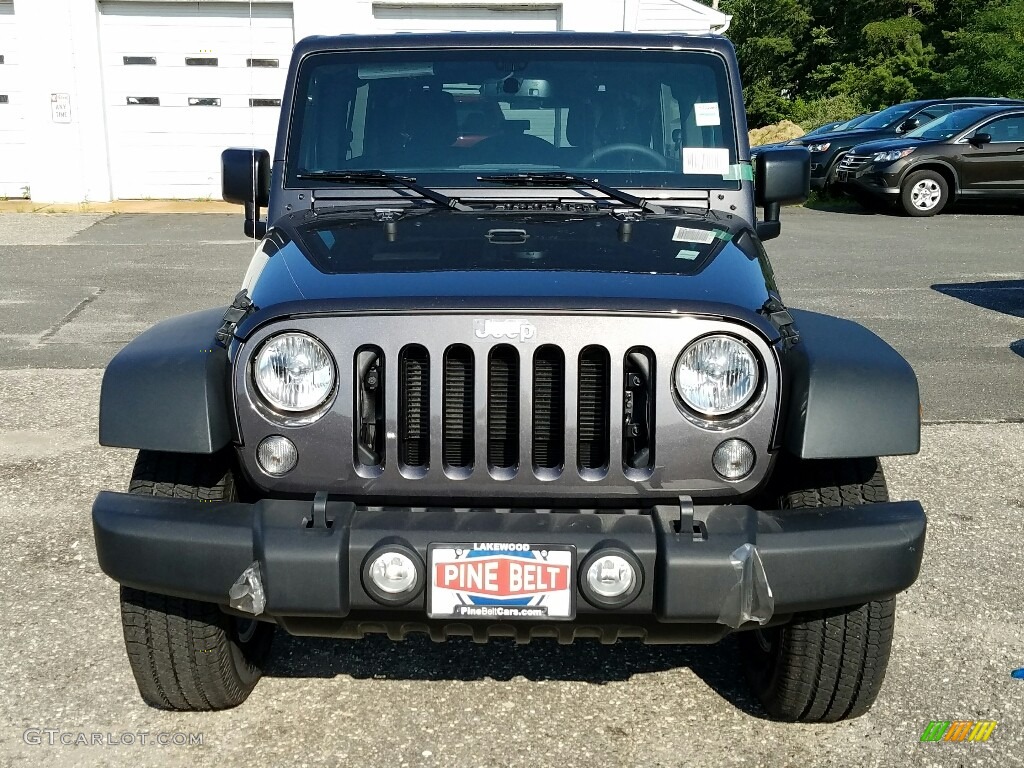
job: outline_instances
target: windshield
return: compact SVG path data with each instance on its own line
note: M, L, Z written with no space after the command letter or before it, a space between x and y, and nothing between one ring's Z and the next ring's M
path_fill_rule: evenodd
M600 176L602 183L617 186L738 189L739 174L728 75L722 58L703 52L529 50L498 50L334 52L310 55L300 66L286 165L288 186L309 186L299 177L331 171L378 170L415 176L421 184L476 184L476 176L498 172L558 171ZM329 178L316 182L329 187Z
M866 113L868 114L859 115L847 121L835 126L833 130L837 131L848 130L862 127L865 122L876 113Z
M968 128L987 114L991 110L965 109L952 112L929 122L912 131L905 134L906 137L930 140L940 140L949 138Z
M881 111L870 117L856 127L862 129L877 129L886 128L900 123L909 115L915 111L920 105L919 103L914 103L910 104L902 104L893 106Z

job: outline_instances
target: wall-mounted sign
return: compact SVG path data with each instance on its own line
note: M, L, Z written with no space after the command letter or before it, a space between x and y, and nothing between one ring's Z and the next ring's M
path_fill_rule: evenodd
M51 107L52 121L55 123L72 123L70 98L70 94L55 93L51 95Z

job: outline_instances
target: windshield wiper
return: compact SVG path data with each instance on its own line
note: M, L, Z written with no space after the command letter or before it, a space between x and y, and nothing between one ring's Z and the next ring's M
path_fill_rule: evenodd
M322 180L340 183L396 185L410 189L421 196L447 208L460 211L472 211L471 207L454 198L449 197L439 192L417 184L415 178L391 174L378 170L358 170L352 171L334 170L308 171L297 174L297 178L301 180Z
M666 212L664 208L658 205L620 190L605 185L596 180L592 180L571 174L554 172L540 172L536 173L526 173L479 176L477 181L529 186L550 184L566 186L579 186L588 187L602 193L608 197L630 206L635 207L652 214L662 214Z

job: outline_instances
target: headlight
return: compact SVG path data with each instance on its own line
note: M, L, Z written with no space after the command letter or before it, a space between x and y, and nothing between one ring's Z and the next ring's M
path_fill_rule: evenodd
M807 145L807 149L812 153L825 152L830 148L831 144L830 142L825 142L823 143L816 143Z
M254 368L254 380L260 395L274 408L290 412L304 412L316 408L325 402L333 391L335 382L335 365L326 348L314 338L302 333L284 333L268 340L258 353Z
M916 148L904 148L880 152L875 154L872 159L872 162L880 163L887 162L893 162L907 156L913 152Z
M677 363L675 373L675 384L678 395L687 406L700 414L713 417L727 415L740 409L754 397L759 383L758 364L753 352L741 341L733 337L724 335L711 335L695 341L684 350Z

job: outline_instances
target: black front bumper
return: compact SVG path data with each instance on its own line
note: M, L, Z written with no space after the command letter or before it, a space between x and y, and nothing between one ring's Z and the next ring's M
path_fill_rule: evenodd
M266 595L265 616L297 634L360 634L369 623L389 632L395 623L435 632L426 616L424 592L402 608L378 604L363 586L362 567L368 556L382 544L398 544L416 552L425 564L430 543L500 542L575 546L578 565L593 551L610 545L632 552L642 567L642 587L633 602L623 608L603 609L588 603L576 577L577 617L568 627L613 625L645 628L639 634L653 640L659 628L678 639L713 641L744 622L733 606L751 600L751 569L738 566L735 553L746 544L753 544L764 568L753 568L753 581L766 580L774 606L772 620L808 610L850 606L896 594L910 586L919 574L926 529L925 515L919 502L900 502L854 507L766 512L743 506L657 506L642 514L539 513L433 508L360 508L351 502L331 501L314 513L311 501L264 500L254 504L204 502L102 492L93 505L93 523L100 566L114 581L143 590L227 605L229 589L247 567L258 561Z
M909 165L905 160L899 160L880 166L870 162L854 170L845 172L838 171L835 184L840 191L867 193L879 198L889 200L895 199L901 192L902 181L908 173Z

